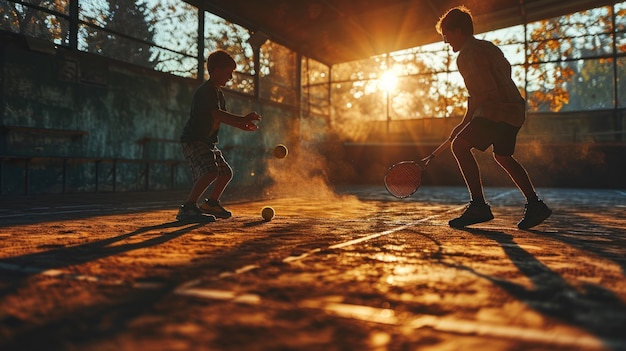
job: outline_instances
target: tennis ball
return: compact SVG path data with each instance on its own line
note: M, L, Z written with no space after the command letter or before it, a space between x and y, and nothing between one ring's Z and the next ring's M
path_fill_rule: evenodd
M266 221L271 221L275 214L274 208L267 206L262 209L261 214L262 218Z
M280 144L276 145L273 151L275 157L280 159L284 158L288 155L288 151L287 147L283 144Z

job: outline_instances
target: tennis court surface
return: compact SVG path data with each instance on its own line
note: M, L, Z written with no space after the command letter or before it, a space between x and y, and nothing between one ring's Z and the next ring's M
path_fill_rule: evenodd
M381 187L348 187L335 191L304 189L302 195L277 197L260 201L224 201L235 217L206 224L183 224L173 220L184 193L102 194L0 198L0 350L447 350L626 350L626 190L539 189L539 193L555 213L546 223L526 232L515 227L523 212L523 199L515 188L486 188L496 220L462 230L450 228L446 222L460 213L468 195L463 187L423 187L411 199L395 200ZM266 223L260 216L261 207L269 205L276 210L276 218Z

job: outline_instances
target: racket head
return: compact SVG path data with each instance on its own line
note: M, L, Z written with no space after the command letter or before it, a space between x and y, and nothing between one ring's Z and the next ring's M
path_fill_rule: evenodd
M418 190L421 184L423 168L421 164L415 161L402 161L391 166L387 171L384 178L384 183L387 190L390 194L398 198L405 198L410 196Z

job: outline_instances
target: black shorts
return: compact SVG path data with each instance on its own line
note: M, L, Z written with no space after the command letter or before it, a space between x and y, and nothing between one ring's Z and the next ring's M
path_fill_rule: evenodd
M495 122L481 117L477 117L472 119L468 125L461 131L457 137L466 141L475 148L484 151L492 144L494 154L501 156L510 156L514 154L517 135L520 128L503 122Z
M215 146L200 142L195 142L193 143L182 143L183 152L191 167L192 177L194 181L203 175L209 173L215 173L219 174L223 172L231 172L230 167L224 158L221 151Z

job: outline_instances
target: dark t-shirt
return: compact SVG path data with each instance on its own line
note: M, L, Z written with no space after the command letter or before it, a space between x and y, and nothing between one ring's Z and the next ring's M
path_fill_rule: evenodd
M218 135L220 123L214 120L211 113L217 109L226 110L224 95L219 88L215 87L212 82L208 80L198 87L193 95L189 120L184 127L181 137L181 142L191 143L199 141L214 145L218 143Z

